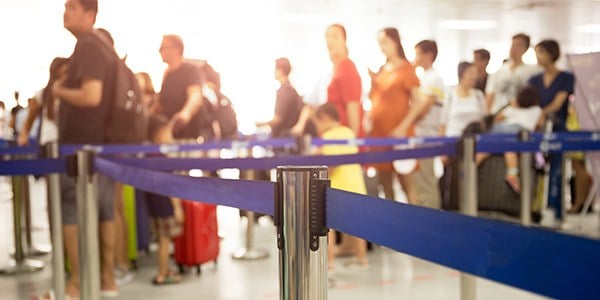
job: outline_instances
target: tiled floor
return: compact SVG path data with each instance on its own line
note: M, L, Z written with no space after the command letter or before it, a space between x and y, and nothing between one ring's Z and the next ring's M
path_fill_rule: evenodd
M219 220L223 237L221 251L217 265L211 264L204 265L202 275L189 274L181 284L161 287L155 287L150 284L154 271L154 256L146 255L139 258L139 268L133 282L122 288L119 299L142 299L146 300L161 299L278 299L278 266L273 227L269 220L262 219L260 225L255 227L257 246L270 252L269 258L261 261L239 261L231 259L231 255L243 242L242 234L244 227L240 221L236 209L226 208L219 208ZM343 265L343 259L336 260L336 272L333 277L334 285L329 291L329 299L459 299L459 276L458 272L377 246L369 255L370 269L365 271L347 269ZM28 275L0 277L0 299L8 300L17 299L30 299L49 288L51 275L49 256L42 258L48 264L43 271ZM12 223L10 195L6 181L0 181L0 237L0 267L6 265L12 245ZM477 280L477 299L545 299L536 295L485 280ZM32 193L34 201L34 241L41 243L48 241L47 220L44 201L45 188L42 181L32 183ZM599 231L598 214L583 218L570 219L571 229L597 235Z

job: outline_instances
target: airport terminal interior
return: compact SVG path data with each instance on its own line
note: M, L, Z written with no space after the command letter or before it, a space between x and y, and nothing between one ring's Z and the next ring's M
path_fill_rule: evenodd
M285 57L290 65L289 81L307 103L333 71L325 35L334 23L343 25L347 54L354 63L362 88L359 96L364 112L372 108L370 89L374 72L389 62L380 49L379 34L383 28L394 27L398 29L407 60L414 63L417 42L432 39L437 43L434 67L444 81L443 94L450 94L462 82L459 62L473 60L475 49L487 49L491 55L486 70L491 76L512 59L512 43L516 34L523 33L531 38L530 45L522 56L523 64L538 65L539 42L551 39L561 46L556 68L574 72L571 56L595 53L592 64L600 65L600 0L373 0L252 0L151 0L98 0L98 12L94 27L107 29L112 36L116 52L134 73L147 72L158 96L164 78L170 70L164 56L164 35L175 34L185 43L184 59L207 62L219 73L221 91L230 101L237 114L237 129L240 136L269 135L268 122L277 114L275 102L282 75L273 76L277 58ZM150 243L138 251L125 276L117 276L118 294L101 299L170 299L259 300L280 299L280 260L274 223L270 216L257 217L252 227L236 207L217 206L219 252L216 261L203 264L199 275L193 267L179 277L169 273L170 284L157 284L157 231L152 232ZM27 108L29 99L48 83L48 68L54 57L70 57L77 40L63 25L65 3L91 0L0 0L0 25L4 42L0 50L0 99L6 107L1 110L3 126L8 122L8 111L17 105ZM410 299L471 300L461 297L461 272L370 242L365 264L351 256L339 255L329 267L327 299ZM18 274L0 274L0 300L43 299L52 288L52 262L47 177L26 176L29 190L31 223L22 232L25 256L44 267L37 271ZM562 182L567 200L564 217L558 219L551 210L543 210L534 217L535 227L591 240L596 250L600 241L600 189L597 184L600 162L570 156L562 175L575 181L575 170L588 170L590 190L589 210L569 212L575 200L576 183ZM10 266L15 249L12 177L0 175L0 270ZM577 85L568 102L586 101L595 111L581 122L581 130L597 132L600 128L597 103L599 77L593 70L580 79L588 84ZM476 278L475 299L497 300L512 299L551 299L538 294L483 278ZM235 259L235 253L247 245L248 227L253 231L251 247L265 255L257 259ZM479 211L478 217L518 224L520 215L488 211ZM408 204L408 197L399 177L392 180L395 201ZM436 157L435 177L443 176L445 157ZM240 171L229 169L220 172L221 178L240 179ZM501 174L502 188L520 189ZM169 268L177 272L173 257L175 250L171 242ZM364 167L365 180L372 180L374 169ZM224 149L219 158L232 158L238 154ZM7 134L0 129L0 141L16 139ZM379 197L385 197L384 187L374 188ZM10 156L0 154L0 171L4 160L10 160ZM415 75L424 76L425 70L418 66ZM586 108L573 103L573 111ZM598 134L594 134L591 143L598 143ZM589 290L600 298L600 289Z

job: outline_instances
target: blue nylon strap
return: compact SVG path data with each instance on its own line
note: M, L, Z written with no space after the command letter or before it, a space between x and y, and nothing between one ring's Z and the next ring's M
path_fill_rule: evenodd
M233 207L271 215L274 213L274 183L261 181L235 180L230 180L214 178L196 178L171 174L128 166L121 165L102 158L95 158L95 167L98 172L120 182L128 184L140 189L162 195L200 202Z
M281 148L292 147L296 146L296 140L289 138L281 138L277 139L244 141L215 141L199 144L172 144L158 145L154 144L140 145L65 145L61 146L61 155L67 155L75 153L78 149L87 149L96 151L96 153L103 155L128 154L135 154L142 153L151 154L194 151L204 151L220 149L225 149L248 148L256 146L266 147Z
M66 163L64 159L39 159L37 160L18 160L4 161L0 162L0 176L8 176L31 175L43 175L53 173L66 173Z
M13 146L9 146L11 147L0 147L0 154L1 156L6 155L34 155L38 154L38 152L39 148L34 146L19 147Z
M217 159L203 158L193 159L152 158L140 159L122 158L111 160L115 162L127 165L162 171L190 170L191 169L214 170L233 168L262 170L275 168L279 166L292 165L296 166L315 165L321 165L332 166L357 163L361 164L370 163L387 162L400 159L421 158L431 157L441 155L451 155L455 153L455 145L451 144L436 146L394 151L366 152L357 154L324 156L326 155L304 156L282 156L270 158L259 158Z
M600 241L581 238L533 228L528 228L517 225L402 204L387 200L360 195L328 188L326 220L328 227L354 235L392 249L465 272L554 298L565 299L600 299L600 287L597 282L600 271Z
M416 145L427 144L450 143L454 143L458 141L458 138L444 137L414 137L410 138L375 138L353 139L347 140L325 139L315 139L311 142L313 146L338 145L367 146L377 147L378 146L386 146L405 145L412 144Z

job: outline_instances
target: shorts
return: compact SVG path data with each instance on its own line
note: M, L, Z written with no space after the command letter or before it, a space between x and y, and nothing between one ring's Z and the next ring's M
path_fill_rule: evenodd
M62 173L60 177L61 191L61 206L63 225L77 225L77 217L76 178L72 178ZM96 175L97 185L99 222L112 221L114 218L115 186L113 181L107 177L100 174Z
M436 209L441 209L441 195L439 189L438 179L435 174L434 169L434 158L419 159L419 166L416 171L412 173L414 186L420 206Z

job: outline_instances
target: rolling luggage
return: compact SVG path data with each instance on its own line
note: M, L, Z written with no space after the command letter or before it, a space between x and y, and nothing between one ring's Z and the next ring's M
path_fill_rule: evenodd
M185 273L187 267L195 265L198 276L201 272L201 264L213 261L216 263L219 252L219 242L216 209L214 205L182 200L181 202L185 215L185 219L182 235L174 239L175 249L175 260L179 267L180 273Z

